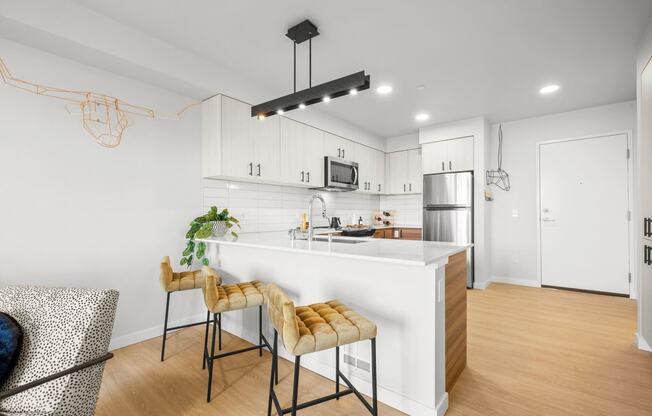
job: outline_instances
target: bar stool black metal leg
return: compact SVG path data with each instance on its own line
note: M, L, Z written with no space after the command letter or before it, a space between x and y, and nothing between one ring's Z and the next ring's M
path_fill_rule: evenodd
M262 353L263 349L262 345L263 345L262 323L262 305L260 305L259 308L259 346L260 344L259 353L259 357L262 357Z
M376 362L376 339L372 337L371 342L372 364L372 398L373 416L378 416L377 388Z
M276 379L276 384L278 384L277 377L277 371L278 373L276 357L277 353L277 344L278 334L276 330L274 330L274 335L272 357L272 366L270 378L270 382L268 404L268 409L267 416L271 416L272 406L272 392L273 392L275 377Z
M291 412L292 416L296 416L297 411L298 389L299 382L300 366L300 356L295 356L294 378L292 404Z
M220 312L219 317L218 327L219 331L218 333L219 345L219 349L221 352L222 348L222 324L221 326L222 316Z
M339 393L340 389L340 387L339 380L340 380L339 376L340 352L339 346L337 346L336 349L336 381L335 379L336 385L336 393ZM339 400L339 397L337 397L336 400Z
M213 314L213 330L211 348L211 352L210 357L207 357L209 375L208 380L207 398L207 402L210 402L211 398L212 381L213 373L213 367L214 361L213 357L215 354L215 346L217 327L216 328L217 318L217 314Z
M166 308L165 313L165 317L163 335L162 346L161 357L161 361L164 361L165 348L168 322L168 316L169 308L170 296L171 292L167 292Z
M208 352L208 338L210 322L210 311L207 310L207 315L205 329L205 339L204 343L203 362L202 369L206 369L206 364Z
M274 349L276 352L273 357L275 364L276 371L275 372L275 385L278 385L279 381L279 375L278 356L277 347L277 343L275 340Z

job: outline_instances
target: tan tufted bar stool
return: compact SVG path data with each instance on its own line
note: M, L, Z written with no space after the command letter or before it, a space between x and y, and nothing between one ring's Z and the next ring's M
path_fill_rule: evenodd
M290 413L294 416L298 410L309 407L354 393L372 415L378 416L376 366L376 342L377 328L375 324L336 300L295 308L294 304L278 286L271 284L267 290L268 313L274 327L273 355L268 404L268 416L272 414L272 402L279 416ZM301 355L331 349L336 349L336 393L297 405ZM368 402L339 370L339 347L363 340L371 340L372 368L372 405ZM274 390L274 381L278 375L278 338L279 332L284 346L289 353L295 356L293 393L291 407L283 409L280 405ZM340 392L340 378L349 388Z
M212 276L221 283L221 279L215 270L206 266L200 270L188 271L176 273L172 269L169 256L164 256L160 265L160 283L162 288L167 294L161 356L161 361L164 361L167 332L193 326L201 325L205 322L200 322L168 328L168 318L170 299L171 294L175 292L198 289L203 288L207 276ZM205 344L207 341L210 314L207 314L205 337Z
M209 275L206 279L204 290L204 299L208 311L213 314L213 329L210 355L208 352L207 339L205 343L205 360L208 364L209 375L208 381L207 402L211 401L211 396L213 372L213 361L225 357L258 349L261 357L264 346L272 353L272 347L262 333L262 310L265 300L266 285L259 281L231 284L220 286L221 278L217 275ZM258 307L259 329L259 344L238 350L215 355L216 334L219 334L219 347L221 351L221 314L225 312L240 310L254 307Z

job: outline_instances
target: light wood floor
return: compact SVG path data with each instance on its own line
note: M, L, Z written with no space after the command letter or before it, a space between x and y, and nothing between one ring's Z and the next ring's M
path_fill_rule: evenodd
M469 291L468 366L451 393L448 416L487 416L514 415L523 416L652 415L652 355L637 350L633 342L636 325L636 303L628 299L563 291L494 284L486 291ZM213 400L209 405L205 401L206 374L201 370L202 328L196 327L169 336L168 359L163 363L159 363L160 339L155 339L115 351L116 356L107 366L96 414L100 416L117 415L203 415L244 416L265 414L270 363L268 352L261 361L252 353L231 357L216 364ZM338 402L334 401L302 411L301 415L368 415L354 397L348 396ZM332 383L311 372L302 370L300 396L304 400L331 393ZM280 366L281 383L278 391L284 405L288 404L292 385L291 364L281 359ZM224 348L228 350L246 346L245 342L225 333ZM402 415L397 411L383 405L379 414L386 416Z

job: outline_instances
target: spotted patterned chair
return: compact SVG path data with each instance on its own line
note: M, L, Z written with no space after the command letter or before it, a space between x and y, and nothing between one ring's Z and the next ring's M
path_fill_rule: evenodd
M204 299L208 311L213 314L213 321L212 341L209 355L207 342L205 342L204 355L209 369L208 382L207 401L210 402L211 398L214 360L248 351L259 350L259 356L262 356L262 349L266 347L271 351L271 346L262 333L262 310L265 298L266 285L259 281L231 284L220 286L221 280L220 275L207 275L204 290ZM221 329L222 313L244 309L258 307L259 329L259 344L238 350L215 355L216 335L219 339L219 349L222 350Z
M85 416L93 415L100 388L105 361L113 356L108 352L118 299L118 292L111 290L103 290L72 288L51 288L27 286L0 287L0 310L14 317L21 326L24 334L21 352L16 366L5 383L0 388L0 415L32 415Z
M294 416L298 410L309 407L353 393L373 416L378 416L376 366L376 342L377 328L374 323L335 300L296 308L290 299L278 286L271 284L266 291L269 317L274 327L273 355L268 404L268 416L271 416L273 404L279 416L290 413ZM335 393L324 397L315 399L298 405L298 388L300 369L300 359L303 355L332 348L336 349ZM340 346L364 340L371 340L372 405L367 401L339 369ZM274 389L274 381L278 375L278 334L286 350L295 357L292 406L284 409L280 405ZM340 378L349 388L340 392Z

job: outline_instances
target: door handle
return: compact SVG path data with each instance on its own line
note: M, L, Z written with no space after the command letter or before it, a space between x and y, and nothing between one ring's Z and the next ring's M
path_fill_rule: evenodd
M257 167L257 176L259 176L260 178L261 174L261 164L258 164Z
M644 264L648 265L652 265L652 256L650 255L652 250L652 247L645 245L644 248Z
M310 172L307 172L306 175L307 180L305 181L308 183L310 183Z
M404 192L406 192L406 184L404 184Z
M378 192L381 192L381 184L378 184Z
M341 148L338 148L338 157L342 157L341 154Z
M644 218L644 235L645 237L649 237L652 236L652 218Z
M449 161L449 170L452 170L452 161Z
M445 165L444 161L440 162L442 163L442 171L446 170L445 169Z
M409 191L411 192L412 191L412 187L410 182L409 187Z
M249 175L252 176L253 174L253 163L251 163L253 162L249 163Z
M345 158L345 149L342 149L342 158Z
M301 182L305 182L305 173L303 170L301 173Z

